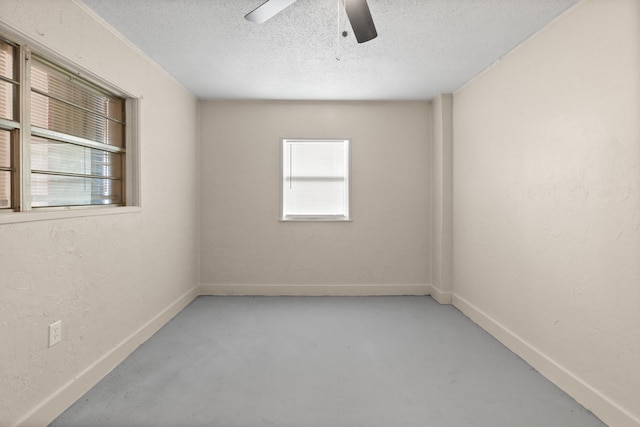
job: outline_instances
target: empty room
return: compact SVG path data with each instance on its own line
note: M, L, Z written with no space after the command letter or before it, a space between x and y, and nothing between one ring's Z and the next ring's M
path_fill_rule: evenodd
M1 0L0 1L0 427L215 426L475 426L640 427L640 0Z

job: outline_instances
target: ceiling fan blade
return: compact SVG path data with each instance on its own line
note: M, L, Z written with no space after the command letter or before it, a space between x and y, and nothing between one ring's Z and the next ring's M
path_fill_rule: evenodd
M245 19L255 23L263 23L277 14L283 10L287 7L296 2L298 0L267 0L262 4L252 11L246 15L245 14Z
M362 43L368 41L377 37L377 33L368 5L366 0L345 0L345 7L347 15L358 43Z

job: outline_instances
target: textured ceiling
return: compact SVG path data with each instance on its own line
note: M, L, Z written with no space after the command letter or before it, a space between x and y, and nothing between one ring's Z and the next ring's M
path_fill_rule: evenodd
M367 0L380 36L369 42L359 45L355 40L340 0L299 0L263 25L245 21L244 15L261 4L264 0L81 0L201 99L395 100L432 99L437 93L453 92L579 0ZM346 38L339 34L345 30L349 32Z

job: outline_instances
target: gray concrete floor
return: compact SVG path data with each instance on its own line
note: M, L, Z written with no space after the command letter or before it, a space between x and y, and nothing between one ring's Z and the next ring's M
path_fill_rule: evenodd
M578 427L605 426L602 422L453 307L440 305L429 297L199 297L52 423L50 427L243 426L313 426L330 427L347 426L514 427L539 426Z

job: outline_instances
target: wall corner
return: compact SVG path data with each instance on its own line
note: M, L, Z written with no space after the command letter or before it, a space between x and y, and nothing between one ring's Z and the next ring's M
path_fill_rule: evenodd
M431 168L432 180L432 237L431 241L432 263L432 286L434 290L434 295L449 295L443 299L451 303L451 295L453 291L453 94L439 94L432 101L431 120L433 124L432 129L432 163Z

